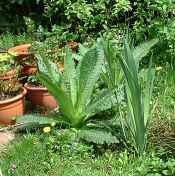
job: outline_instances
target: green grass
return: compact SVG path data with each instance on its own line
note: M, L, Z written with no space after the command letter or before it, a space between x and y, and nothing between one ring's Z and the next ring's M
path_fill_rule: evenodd
M29 134L22 137L17 138L13 144L9 145L8 149L0 155L0 167L4 176L12 176L10 175L19 176L60 176L118 176L142 176L160 175L166 172L171 175L175 175L175 160L171 159L167 161L162 160L152 152L147 154L142 157L137 158L130 154L125 151L117 153L117 152L106 151L101 156L96 156L91 152L86 151L87 146L83 144L74 149L70 148L71 149L65 148L68 144L64 142L60 143L54 142L52 137L46 134L41 134L33 135ZM59 145L62 145L64 150L61 152L52 148L59 147ZM15 164L16 168L13 172L12 166L13 168Z

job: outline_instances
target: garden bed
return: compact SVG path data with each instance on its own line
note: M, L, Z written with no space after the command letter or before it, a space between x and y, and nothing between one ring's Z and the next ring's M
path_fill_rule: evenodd
M15 35L9 33L0 35L0 51L4 52L0 56L0 68L2 75L0 85L0 104L9 99L16 100L19 96L21 104L12 104L14 114L4 112L8 105L3 106L0 112L5 116L0 115L0 120L5 126L0 126L0 176L44 176L49 175L60 176L116 176L175 176L175 86L174 38L172 32L173 25L168 23L172 12L171 5L163 2L164 14L160 9L158 1L150 3L135 2L134 4L129 1L123 2L87 2L83 0L79 3L71 1L69 4L55 2L60 8L60 25L48 25L48 13L55 9L54 14L49 15L50 22L55 23L57 11L51 2L49 6L47 2L43 2L44 16L40 24L35 24L30 17L25 17L27 26L26 30L27 34ZM23 46L28 46L18 55L13 55L10 48L18 50L17 46L26 43L31 43ZM164 29L168 29L162 32L160 22L156 22L158 15ZM124 14L129 25L122 24ZM129 18L130 14L136 14L134 18ZM23 108L18 113L17 110L19 106ZM20 4L13 2L17 8ZM141 13L149 11L146 16ZM129 30L127 36L123 31ZM23 88L23 94L18 96ZM13 73L8 76L7 73ZM4 123L7 118L8 122Z

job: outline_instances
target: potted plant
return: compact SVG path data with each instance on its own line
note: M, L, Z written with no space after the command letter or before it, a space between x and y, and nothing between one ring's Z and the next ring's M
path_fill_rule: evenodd
M11 79L17 76L17 71L18 73L19 66L16 62L16 57L17 56L6 53L0 53L0 80L6 80Z
M8 53L15 53L19 59L22 59L27 57L31 55L31 53L29 51L30 46L31 48L31 44L20 44L22 45L18 45L14 47L8 49Z
M0 80L0 124L9 125L9 124L13 124L15 121L15 117L18 116L23 115L25 110L24 99L27 92L25 88L23 88L21 84L15 79L10 79L10 80L3 81L5 80Z
M16 55L18 64L22 66L19 74L20 74L21 77L28 76L32 74L36 73L37 69L37 67L35 63L34 55L28 50L31 48L31 44L22 44L24 45L19 45L15 47L13 47L9 49L8 48L8 53L12 53Z
M50 95L46 87L43 86L38 79L36 75L32 75L28 77L27 82L24 86L27 90L27 96L28 100L32 103L31 104L35 106L38 105L45 107L49 109L53 109L57 107L58 105L54 97Z

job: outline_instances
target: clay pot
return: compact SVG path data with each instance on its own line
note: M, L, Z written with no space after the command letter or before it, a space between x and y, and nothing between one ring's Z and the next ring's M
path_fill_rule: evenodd
M22 70L21 68L20 76L27 76L35 74L37 71L37 66L35 65L23 65Z
M42 87L37 87L30 85L26 83L24 86L27 90L27 96L28 100L33 104L31 105L39 105L45 107L49 109L55 109L58 105L58 104L53 96L50 95L47 89L48 88Z
M6 100L0 101L0 124L9 125L14 124L15 122L15 117L18 116L22 115L24 114L25 106L24 102L25 96L27 92L28 91L24 88L22 88L22 90L21 94L18 95L12 98Z
M16 70L14 69L12 70L5 72L7 73L1 74L0 75L0 80L8 80L16 77L17 75L16 74Z
M15 53L18 57L19 58L21 59L26 57L30 56L29 48L31 47L31 44L21 44L23 45L19 45L8 49L8 53Z

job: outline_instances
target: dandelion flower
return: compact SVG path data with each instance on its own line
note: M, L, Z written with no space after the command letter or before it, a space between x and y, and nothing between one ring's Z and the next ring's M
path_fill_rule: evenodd
M44 127L43 130L44 133L49 133L51 130L51 128L49 127Z

